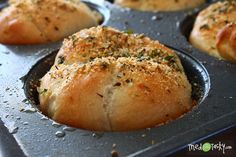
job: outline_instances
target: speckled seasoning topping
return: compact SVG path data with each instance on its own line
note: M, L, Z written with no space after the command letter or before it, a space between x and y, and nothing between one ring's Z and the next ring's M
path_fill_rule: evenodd
M99 26L88 29L85 29L65 39L62 46L57 55L54 64L45 76L41 79L39 88L38 88L40 104L40 109L48 116L61 123L75 127L80 127L97 131L104 131L127 130L154 126L160 123L159 121L167 121L189 110L193 105L191 97L191 86L185 74L179 58L173 51L160 43L147 37L143 34L136 34L132 31L119 31L113 28ZM159 112L163 106L168 106L170 109L164 109L166 113L155 113L150 109L155 108L156 112ZM146 120L143 124L143 110L148 110L144 117L150 117L150 121ZM177 113L173 115L174 111L169 111L175 108ZM129 116L134 110L133 119ZM114 118L122 117L122 120ZM169 107L175 105L179 107ZM125 127L124 122L127 123ZM117 108L116 111L113 107ZM113 115L118 114L118 116Z

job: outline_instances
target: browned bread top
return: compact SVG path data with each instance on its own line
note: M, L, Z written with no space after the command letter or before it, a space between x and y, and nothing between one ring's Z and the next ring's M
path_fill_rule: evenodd
M129 34L121 32L109 27L94 27L90 29L85 29L75 34L64 40L63 45L60 50L55 61L55 64L58 64L63 57L64 61L64 64L70 64L76 62L80 62L84 63L92 61L97 58L107 58L111 57L117 59L121 57L125 57L139 62L143 60L149 61L154 64L157 63L172 67L173 69L181 71L183 70L181 64L178 59L175 53L157 41L154 41L149 38L144 36L143 34L139 35L133 34Z

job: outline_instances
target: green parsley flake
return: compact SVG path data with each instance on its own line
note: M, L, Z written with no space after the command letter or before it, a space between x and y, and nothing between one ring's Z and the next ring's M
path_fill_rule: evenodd
M133 34L135 32L131 29L128 29L124 31L124 33L129 34Z
M171 55L169 55L165 57L164 60L169 61L170 61L175 57Z
M76 35L72 35L71 37L70 35L70 38L72 41L73 46L75 46L75 44L78 40L77 36Z
M56 63L60 64L63 64L65 60L64 56L59 56L58 58L58 62Z
M43 89L43 90L39 92L39 94L43 94L47 92L49 90L47 89Z

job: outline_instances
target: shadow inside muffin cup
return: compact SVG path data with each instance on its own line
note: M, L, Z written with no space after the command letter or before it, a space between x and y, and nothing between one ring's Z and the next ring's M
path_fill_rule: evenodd
M114 3L115 0L105 0L111 3Z
M180 26L180 30L181 34L185 37L187 41L189 41L189 37L193 28L193 26L195 22L197 16L199 12L195 12L195 13L190 14L192 15L187 15L183 21L181 22Z
M181 61L188 79L192 86L192 99L194 100L194 104L199 105L206 97L207 96L210 89L210 79L207 71L201 63L200 63L195 59L186 53L170 47L172 49L176 52L179 57ZM27 98L34 108L35 107L41 114L39 107L39 98L38 100L39 93L37 92L37 88L40 84L39 81L50 69L53 64L58 51L53 51L53 52L39 60L31 69L27 75L25 76L24 85L24 91Z
M87 1L81 1L84 3L92 10L95 11L101 15L102 17L101 21L99 21L99 25L105 25L108 21L110 17L110 11L107 7L97 4Z

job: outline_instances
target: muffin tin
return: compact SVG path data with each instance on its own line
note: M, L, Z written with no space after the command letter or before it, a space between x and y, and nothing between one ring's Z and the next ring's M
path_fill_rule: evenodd
M96 132L79 129L73 129L64 125L57 124L40 113L37 108L37 93L34 84L37 84L37 80L47 72L52 64L56 54L61 45L61 41L49 44L20 46L0 45L0 86L0 117L14 137L26 156L48 156L52 157L57 156L101 156L108 157L117 153L121 156L165 156L191 143L207 137L221 130L232 127L236 124L236 94L235 90L236 84L235 80L236 76L236 65L228 62L219 60L199 51L191 46L187 39L196 15L198 11L212 3L212 1L208 1L207 3L195 9L173 12L143 12L122 8L111 3L107 2L102 6L87 2L90 7L102 13L104 17L104 21L102 25L112 26L120 30L131 30L136 33L143 33L153 39L156 39L175 50L181 60L189 80L192 84L198 104L189 112L182 117L167 124L162 126L140 130L127 132Z

